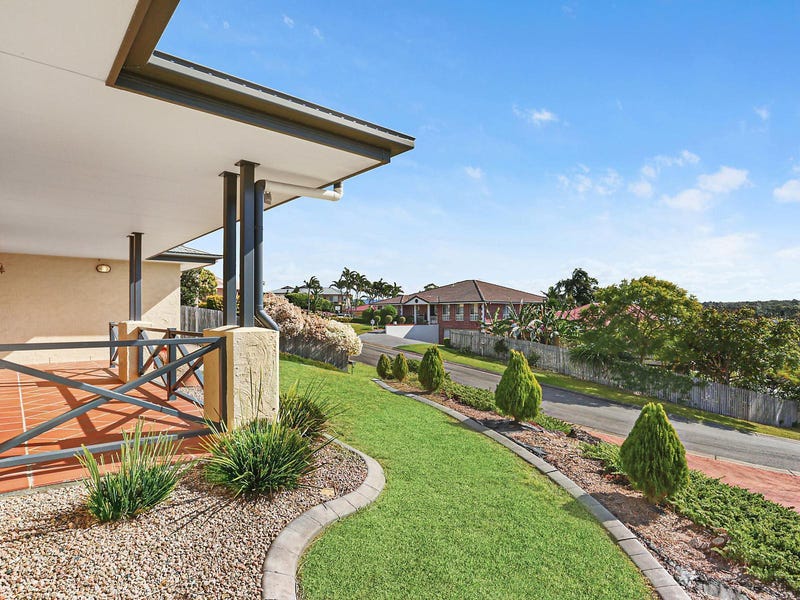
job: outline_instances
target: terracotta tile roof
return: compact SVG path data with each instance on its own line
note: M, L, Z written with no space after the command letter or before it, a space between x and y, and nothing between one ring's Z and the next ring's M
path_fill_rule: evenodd
M432 304L445 303L538 303L544 301L543 296L491 283L470 279L442 286L429 290L382 300L378 304L404 304L415 296Z

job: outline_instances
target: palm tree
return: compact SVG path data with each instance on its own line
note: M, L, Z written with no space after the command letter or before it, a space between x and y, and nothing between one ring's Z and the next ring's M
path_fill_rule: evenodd
M387 297L394 297L402 295L404 292L401 286L399 286L395 281L391 284L387 284L387 289L386 291Z
M335 288L339 292L343 299L344 308L347 308L347 304L349 299L348 288L348 281L344 277L340 277L339 279L332 282L331 287Z
M316 276L312 276L310 279L303 282L305 287L307 291L308 303L308 311L311 311L311 301L313 296L315 309L316 309L316 302L319 295L323 289L318 278Z

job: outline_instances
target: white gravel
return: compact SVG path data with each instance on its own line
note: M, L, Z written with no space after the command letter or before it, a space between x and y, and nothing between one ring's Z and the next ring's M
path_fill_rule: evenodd
M0 600L25 599L219 599L260 597L261 567L269 545L286 524L312 506L356 489L366 478L366 466L360 457L331 444L318 454L321 468L306 479L303 489L281 493L272 499L234 500L209 487L195 468L176 489L170 500L134 520L101 525L83 510L84 486L63 487L26 495L0 496Z

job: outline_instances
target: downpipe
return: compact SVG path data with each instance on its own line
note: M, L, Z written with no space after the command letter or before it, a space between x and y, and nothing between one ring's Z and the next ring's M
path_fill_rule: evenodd
M335 202L340 200L343 195L343 182L336 182L331 190L316 188L266 180L262 179L255 182L255 193L257 201L260 197L263 202L255 202L254 229L254 244L255 248L254 265L254 308L255 316L264 326L280 332L280 327L265 311L263 299L263 230L264 208L272 205L272 193L315 198Z
M264 197L265 180L258 180L255 184L255 192L256 196L254 222L254 306L255 318L264 326L280 333L280 327L266 312L264 307L263 290L263 230L264 210L263 203L257 200Z

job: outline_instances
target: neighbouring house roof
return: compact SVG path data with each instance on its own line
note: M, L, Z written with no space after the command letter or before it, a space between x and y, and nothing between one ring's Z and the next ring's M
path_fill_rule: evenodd
M523 291L496 284L470 279L442 286L432 289L381 300L378 304L404 304L414 298L418 298L432 304L471 303L525 304L540 303L546 300L544 296Z
M574 321L579 319L584 311L591 306L591 304L587 304L564 311L559 311L556 313L556 317L562 319L570 321Z

